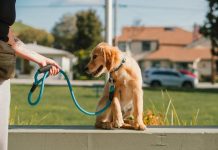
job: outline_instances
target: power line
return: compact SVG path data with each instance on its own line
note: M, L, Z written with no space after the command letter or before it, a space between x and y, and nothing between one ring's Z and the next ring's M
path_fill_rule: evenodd
M171 10L180 10L184 11L182 10L195 11L204 11L204 9L194 8L190 8L186 7L188 8L184 7L172 7L158 6L154 6L142 5L138 5L130 4L132 5L124 4L119 4L119 8L141 8L152 9L156 9Z
M149 9L150 11L151 9L154 10L168 10L185 11L205 11L205 9L197 8L175 7L156 6L142 5L126 4L118 4L118 7L121 8L132 8L141 9L139 8L147 10ZM57 8L65 8L82 7L92 7L103 8L106 6L102 4L74 4L62 5L54 4L56 5L51 4L53 5L17 5L18 8L52 8L50 9Z
M104 7L104 5L98 5L96 4L97 5L92 4L94 5L90 5L86 4L88 5L82 4L68 5L55 5L57 4L53 5L54 4L50 5L18 5L15 7L22 8L63 8L70 7L68 8L75 7Z

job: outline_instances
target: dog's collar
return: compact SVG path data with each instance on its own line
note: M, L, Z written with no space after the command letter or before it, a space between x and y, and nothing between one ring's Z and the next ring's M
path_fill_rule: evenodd
M118 71L123 65L126 61L126 59L127 58L123 57L121 62L118 67L117 67L110 72L109 75L109 82L113 84L115 82L111 74L114 72Z
M126 61L126 59L127 58L123 57L121 62L118 67L117 67L110 72L110 74L119 70Z

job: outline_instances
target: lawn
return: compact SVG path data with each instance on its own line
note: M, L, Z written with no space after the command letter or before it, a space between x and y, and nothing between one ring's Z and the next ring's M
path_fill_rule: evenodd
M94 124L95 118L91 116L87 116L79 112L74 105L72 101L67 87L63 86L46 86L42 101L36 106L30 106L27 101L27 97L30 87L26 85L12 85L12 93L11 112L10 125L17 125L90 125ZM148 109L151 110L156 110L164 113L170 99L172 99L172 102L180 119L185 122L189 125L193 117L196 116L197 111L199 110L197 121L197 125L204 126L218 125L218 95L217 90L175 90L171 89L166 92L166 90L156 89L144 89L144 107L145 113ZM99 96L96 96L95 88L85 87L73 87L76 97L81 105L86 109L90 111L95 111L95 109Z

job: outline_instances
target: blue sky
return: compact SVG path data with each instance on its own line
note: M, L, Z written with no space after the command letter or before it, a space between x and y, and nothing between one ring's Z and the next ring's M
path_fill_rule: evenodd
M127 5L127 7L119 7L117 17L118 15L118 32L120 32L123 26L129 26L133 25L136 21L140 22L140 25L151 26L178 26L184 28L191 31L194 23L202 24L205 18L205 15L207 11L207 4L206 0L118 0L118 3ZM75 14L77 11L91 8L96 10L97 14L100 18L103 23L104 21L104 9L100 6L104 4L104 0L17 0L16 6L17 12L17 21L20 20L24 23L32 26L50 31L56 22L60 19L62 15L66 13L70 13ZM55 6L69 5L74 7L44 7L47 6ZM38 7L31 7L36 6Z

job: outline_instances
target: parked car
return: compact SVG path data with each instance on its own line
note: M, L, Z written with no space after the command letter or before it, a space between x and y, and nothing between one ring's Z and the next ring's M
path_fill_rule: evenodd
M179 70L179 72L185 75L191 76L192 77L197 78L197 76L193 73L187 70Z
M168 86L179 87L188 88L192 88L196 87L197 82L198 84L198 80L197 78L186 75L183 74L175 70L169 69L149 69L144 72L143 79L144 83L145 83L151 86L152 87Z

